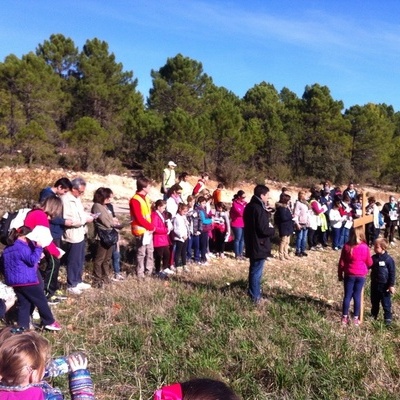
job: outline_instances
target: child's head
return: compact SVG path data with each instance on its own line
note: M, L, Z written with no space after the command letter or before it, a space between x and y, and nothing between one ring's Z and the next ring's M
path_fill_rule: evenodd
M219 211L227 211L227 209L226 205L222 202L218 202L215 207L216 207L216 210Z
M50 349L48 341L43 337L35 332L29 332L22 334L16 333L11 336L0 344L0 375L4 384L11 386L20 385L39 382L43 378L45 367L50 355Z
M177 212L181 215L185 215L187 213L188 209L188 205L183 203L179 203Z
M166 208L166 201L159 199L154 204L154 210L157 211L164 212Z
M23 226L19 228L13 228L10 232L9 236L7 238L7 244L12 246L19 237L24 237L33 230L26 226Z
M389 244L386 238L379 238L375 240L374 245L374 250L376 254L381 254L385 253L387 248L388 248Z
M193 379L179 384L179 383L164 387L156 392L154 396L154 400L167 400L165 399L184 400L239 400L239 398L225 383L211 379Z
M189 207L193 207L193 206L195 202L195 197L191 195L190 194L187 198L187 203Z

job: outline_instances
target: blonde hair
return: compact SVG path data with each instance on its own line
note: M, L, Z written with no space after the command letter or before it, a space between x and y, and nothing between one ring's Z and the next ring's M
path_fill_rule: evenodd
M10 386L21 385L26 379L32 370L37 370L38 379L42 378L44 373L45 367L50 355L50 349L49 342L43 337L35 332L29 332L21 334L15 333L3 342L0 346L0 375L4 384Z
M377 245L382 248L382 250L386 251L389 246L387 239L383 238L379 238L375 240L374 245Z
M61 216L63 211L63 206L62 201L59 197L53 196L49 196L40 204L40 208L52 219L57 216Z
M353 228L350 233L349 239L347 243L352 247L364 242L366 243L365 231L363 227L364 226L358 226L360 227Z

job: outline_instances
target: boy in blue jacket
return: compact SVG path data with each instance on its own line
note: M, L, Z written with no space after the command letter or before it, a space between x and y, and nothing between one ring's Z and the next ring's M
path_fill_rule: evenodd
M388 241L383 238L378 238L374 243L374 248L375 254L372 256L373 262L371 269L371 314L376 320L378 316L380 304L382 304L384 315L384 320L386 325L390 325L392 321L391 296L395 291L394 284L395 286L395 263L391 256L387 253Z

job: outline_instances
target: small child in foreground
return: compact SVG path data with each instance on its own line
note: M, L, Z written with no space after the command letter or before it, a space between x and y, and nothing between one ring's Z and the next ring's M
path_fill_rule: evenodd
M383 238L378 238L374 243L374 249L375 253L372 257L373 263L371 270L371 314L373 318L377 319L379 312L379 308L381 303L384 313L384 320L386 325L390 325L392 321L392 315L391 296L395 291L394 284L395 286L395 263L391 256L386 252L389 245L387 240Z
M21 334L16 333L2 342L0 346L0 399L5 400L31 399L50 400L63 400L64 397L60 390L51 386L43 379L45 372L45 368L50 356L50 349L49 342L43 337L35 332L29 332ZM81 355L69 356L68 362L70 367L69 382L70 395L72 400L94 400L93 384L87 366L87 358Z
M168 386L165 386L155 392L154 396L154 400L241 400L225 383L211 379L204 379L200 378L180 383L176 383Z

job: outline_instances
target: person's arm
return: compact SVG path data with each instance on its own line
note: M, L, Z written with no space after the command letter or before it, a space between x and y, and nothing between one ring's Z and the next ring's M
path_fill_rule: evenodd
M199 214L201 221L203 225L208 225L212 223L212 218L207 218L206 214L203 210L199 210Z
M93 383L91 378L90 373L87 368L87 358L79 354L70 356L68 361L70 366L71 372L69 375L69 387L71 396L71 400L88 400L95 399L94 392Z
M146 220L143 216L141 210L141 206L138 200L132 198L130 201L130 210L131 216L133 216L136 220L137 224L142 227L149 231L153 231L154 227L152 223Z
M394 293L395 291L394 287L395 285L395 273L396 275L395 268L395 263L392 257L389 256L387 261L388 273L389 273L388 280L388 290L390 293Z

